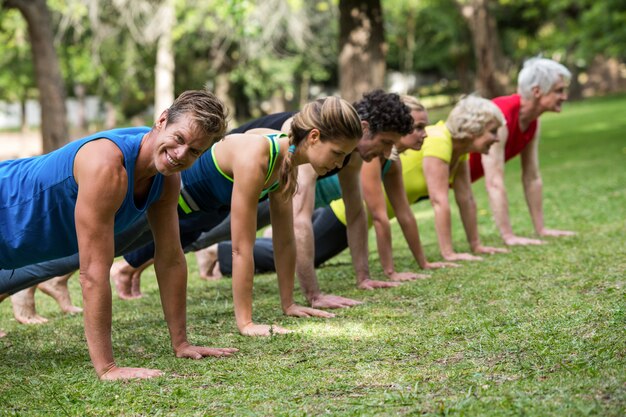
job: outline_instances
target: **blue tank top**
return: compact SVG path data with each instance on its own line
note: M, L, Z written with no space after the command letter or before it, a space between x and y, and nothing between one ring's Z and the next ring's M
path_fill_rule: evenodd
M208 212L220 207L230 207L231 203L234 179L222 171L218 165L215 157L213 145L209 151L204 153L190 169L182 172L181 179L181 194L179 200L179 208L184 213L188 214L195 211L204 211ZM274 170L280 147L278 139L287 135L283 133L263 135L269 141L270 149L270 154L265 182L269 180ZM266 198L270 192L274 191L278 187L279 183L275 181L272 185L262 190L258 200Z
M78 252L78 245L75 224L75 207L78 190L78 186L73 175L74 158L83 145L95 139L106 138L115 143L122 152L128 179L128 188L124 201L116 213L114 229L115 233L123 231L142 216L153 202L159 198L163 187L163 177L159 173L155 176L147 197L141 207L136 207L134 199L134 168L142 138L151 128L145 127L112 130L98 133L70 143L57 150L45 155L22 159L0 162L0 269L12 269L44 261L72 255Z

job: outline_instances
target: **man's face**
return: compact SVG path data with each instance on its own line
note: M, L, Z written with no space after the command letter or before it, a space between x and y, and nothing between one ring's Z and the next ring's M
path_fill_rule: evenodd
M543 111L547 111L560 112L562 107L562 103L568 99L567 90L567 86L565 82L561 76L559 79L552 87L548 92L540 96L539 100L539 104Z
M188 168L211 146L214 141L211 137L206 136L197 126L191 117L186 114L181 115L174 123L167 124L166 117L166 112L157 120L157 136L155 150L153 156L154 163L158 172L164 175L170 175Z
M387 158L390 156L393 146L400 141L401 135L395 132L377 132L373 135L367 126L365 126L363 132L363 137L358 141L357 149L362 159L369 162L376 157L382 157Z

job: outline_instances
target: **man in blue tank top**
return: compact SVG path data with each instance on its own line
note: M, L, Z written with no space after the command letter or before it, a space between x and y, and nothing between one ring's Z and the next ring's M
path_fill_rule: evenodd
M115 251L114 236L125 231L146 213L157 245L155 254L157 276L162 296L163 307L176 357L199 358L210 355L230 355L235 349L214 349L189 345L186 335L186 263L178 237L177 205L180 188L180 171L190 167L203 152L224 135L226 128L226 111L222 103L208 91L189 91L181 95L168 110L164 111L152 128L127 128L102 132L71 143L46 155L0 163L0 292L0 300L14 292L34 284L12 279L11 270L35 263L79 253L80 274L84 303L85 332L91 360L100 379L148 378L161 375L160 370L117 367L114 361L111 338L111 294L109 274Z

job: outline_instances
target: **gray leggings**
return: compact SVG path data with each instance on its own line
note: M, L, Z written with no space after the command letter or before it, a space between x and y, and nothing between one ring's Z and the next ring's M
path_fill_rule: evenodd
M72 272L78 269L80 265L78 253L67 257L43 262L27 266L12 270L0 270L0 294L13 294L24 289L38 284L49 279ZM127 252L141 247L152 240L152 236L146 216L135 223L128 229L115 236L115 256L119 256Z

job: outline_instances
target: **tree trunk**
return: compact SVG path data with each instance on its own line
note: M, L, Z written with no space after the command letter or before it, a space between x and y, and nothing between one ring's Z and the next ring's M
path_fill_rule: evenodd
M216 75L215 80L214 95L224 103L229 110L231 120L236 119L237 111L236 107L230 95L231 85L229 77L230 77L229 73L221 72Z
M74 93L76 97L77 103L77 118L76 116L77 123L77 127L81 135L86 133L88 130L86 103L86 89L84 85L79 83L74 85Z
M41 126L43 142L43 153L49 152L60 147L68 142L67 114L65 104L66 93L60 70L58 59L53 42L53 34L51 16L45 0L4 0L5 7L18 9L27 22L31 45L42 115L42 122Z
M165 0L162 6L161 14L163 12L162 31L157 42L157 53L155 69L155 91L154 120L157 120L163 111L167 109L173 103L175 96L174 80L175 60L172 44L172 29L175 23L175 8L173 0Z
M341 96L351 102L358 100L364 93L384 86L385 68L385 59L387 48L384 38L383 18L380 0L340 0L339 6L340 10L340 43L339 66L339 81Z
M472 38L476 60L477 75L476 80L476 89L483 97L492 98L506 94L509 79L504 68L504 61L495 18L490 14L489 7L490 0L457 0L463 16L468 23Z
M20 110L21 116L20 127L20 131L23 133L27 133L29 129L27 115L27 98L25 93L24 95L20 100Z

